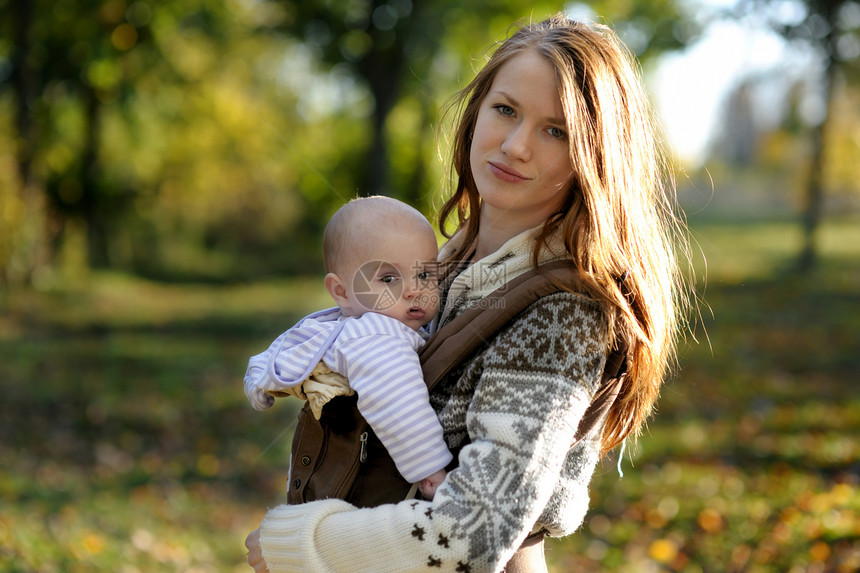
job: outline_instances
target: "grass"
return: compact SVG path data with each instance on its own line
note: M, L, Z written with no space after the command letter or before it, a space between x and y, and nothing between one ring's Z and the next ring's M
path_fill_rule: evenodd
M248 356L265 348L271 338L310 309L325 304L315 279L222 288L203 286L166 286L109 274L92 276L87 285L44 293L7 293L0 325L0 376L3 398L0 402L0 467L0 572L154 572L159 571L210 572L245 570L243 540L282 490L293 404L287 403L264 416L250 409L240 387Z
M303 314L327 304L317 279L227 286L165 285L113 274L95 274L74 286L42 292L5 292L0 298L0 572L245 572L243 539L281 495L295 404L288 401L261 415L248 406L240 386L247 359ZM860 496L858 492L860 401L854 389L859 376L860 224L850 219L830 221L821 236L822 266L814 277L788 272L801 240L795 224L782 221L693 220L693 231L707 261L704 318L697 328L697 341L683 346L680 374L664 388L658 411L638 444L627 449L619 479L614 456L602 463L592 484L592 508L580 533L547 545L551 571L854 571L860 566ZM697 276L705 272L703 260L697 260Z

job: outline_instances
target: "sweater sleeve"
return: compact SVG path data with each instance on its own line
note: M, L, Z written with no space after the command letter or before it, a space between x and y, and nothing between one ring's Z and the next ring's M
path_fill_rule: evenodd
M393 459L398 470L408 482L414 483L446 467L453 458L443 439L442 428L429 402L429 396L418 357L412 345L405 339L394 336L374 335L354 338L338 348L338 362L345 364L350 385L358 395L357 407Z
M412 500L375 508L357 509L338 501L316 502L299 506L281 506L269 512L261 527L261 544L271 572L308 570L335 572L493 572L501 569L535 525L551 497L574 434L600 376L605 358L606 321L594 303L583 298L568 293L542 298L496 338L489 348L471 363L462 377L468 378L471 371L480 370L465 420L471 442L459 452L459 467L448 474L432 502ZM283 566L268 559L275 538L280 547L290 547L293 565ZM574 519L582 520L587 504L588 471L584 481Z

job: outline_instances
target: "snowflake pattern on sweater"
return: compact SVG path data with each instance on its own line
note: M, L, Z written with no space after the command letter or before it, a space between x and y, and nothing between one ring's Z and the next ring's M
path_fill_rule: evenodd
M557 536L570 533L580 525L588 506L587 485L598 457L596 436L591 436L568 452L579 418L565 418L566 413L583 412L593 395L605 359L602 341L605 324L595 303L565 292L543 298L495 340L456 379L439 414L449 448L458 449L470 435L471 441L460 453L460 466L445 483L454 491L450 500L437 507L437 513L452 516L454 525L448 537L468 539L470 558L481 561L497 547L516 547L536 522ZM444 396L434 396L437 405Z

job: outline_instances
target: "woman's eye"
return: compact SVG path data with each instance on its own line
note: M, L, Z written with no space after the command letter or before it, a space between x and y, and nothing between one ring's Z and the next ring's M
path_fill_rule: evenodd
M553 137L559 139L566 139L566 134L561 128L555 127L551 127L546 131Z
M498 104L493 107L502 115L507 116L514 116L515 113L512 107L503 104Z

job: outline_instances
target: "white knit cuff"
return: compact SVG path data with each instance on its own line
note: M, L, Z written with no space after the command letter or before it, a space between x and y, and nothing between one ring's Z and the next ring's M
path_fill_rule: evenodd
M342 500L332 499L297 505L281 505L267 512L260 526L260 543L263 555L270 573L285 573L313 571L322 573L332 569L317 554L315 546L315 532L321 521L331 514L354 510L354 506Z

